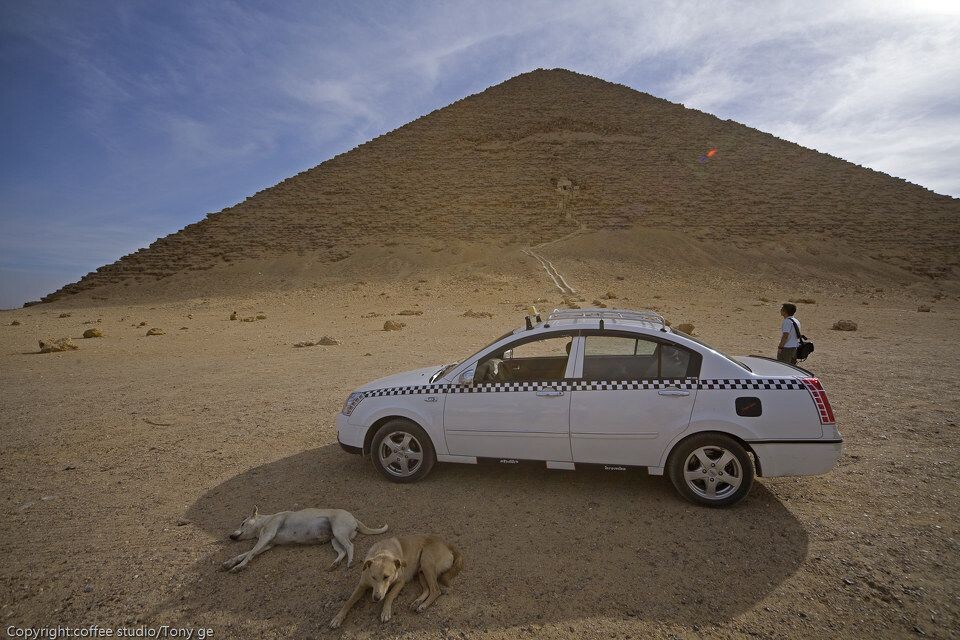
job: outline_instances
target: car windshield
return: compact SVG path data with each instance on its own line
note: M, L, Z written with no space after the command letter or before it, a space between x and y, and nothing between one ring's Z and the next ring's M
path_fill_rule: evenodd
M706 348L707 348L740 367L752 373L752 370L749 366L730 356L721 352L714 347L697 338L676 329L671 328L672 332L690 340Z
M431 376L430 383L432 383L448 374L456 367L464 361L463 360L446 365ZM518 330L511 330L492 341L473 354L475 355L483 351L494 344L516 333Z
M444 376L448 373L454 368L460 364L459 361L446 365L431 376L429 382L432 383L438 379Z

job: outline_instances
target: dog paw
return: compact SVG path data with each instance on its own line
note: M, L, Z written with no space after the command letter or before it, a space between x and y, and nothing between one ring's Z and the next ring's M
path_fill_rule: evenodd
M336 617L335 617L329 622L329 626L331 629L335 629L339 628L342 624L343 620L338 616Z
M389 621L390 620L392 616L392 612L388 611L383 611L380 616L380 621L384 623Z
M335 570L340 566L339 563L335 562L328 566L326 570L329 572L331 572Z
M232 573L237 573L241 571L246 568L245 567L246 565L241 563L229 568L229 572Z
M427 607L428 606L424 603L420 603L417 607L416 609L417 613L422 613Z

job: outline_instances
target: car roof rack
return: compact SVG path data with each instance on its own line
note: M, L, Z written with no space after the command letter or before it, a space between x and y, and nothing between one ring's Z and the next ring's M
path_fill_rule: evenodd
M662 315L653 310L617 310L601 308L586 308L584 309L556 309L548 315L547 322L551 322L555 320L600 319L602 325L604 320L623 321L638 321L659 324L662 331L666 331L666 322Z

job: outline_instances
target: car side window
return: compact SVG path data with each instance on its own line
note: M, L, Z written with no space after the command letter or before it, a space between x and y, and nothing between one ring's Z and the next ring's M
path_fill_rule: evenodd
M660 348L661 361L660 364L661 368L660 377L669 379L684 378L688 376L692 354L689 350L672 345L664 344Z
M588 380L618 380L667 379L695 377L699 374L699 356L689 350L679 346L640 337L609 335L586 335L585 340L583 366L583 379Z
M572 341L569 334L515 342L479 361L474 380L480 383L513 382L558 381L564 379Z

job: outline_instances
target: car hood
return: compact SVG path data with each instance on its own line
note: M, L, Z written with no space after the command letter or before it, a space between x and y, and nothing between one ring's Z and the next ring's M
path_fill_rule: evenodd
M438 371L445 365L436 365L434 366L412 370L378 379L368 383L356 389L356 391L368 391L377 389L399 387L428 385L431 376Z

